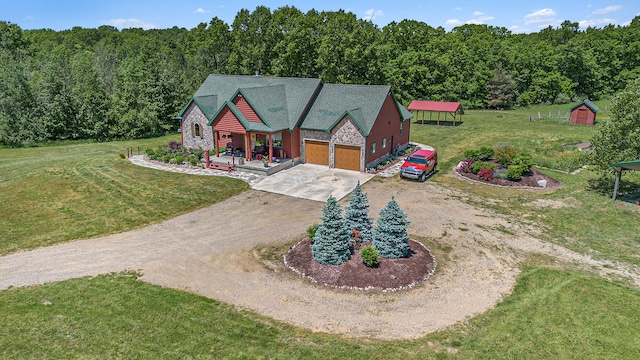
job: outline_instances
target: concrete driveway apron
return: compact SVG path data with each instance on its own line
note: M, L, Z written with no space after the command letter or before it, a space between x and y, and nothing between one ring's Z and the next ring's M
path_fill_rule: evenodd
M331 196L339 200L351 192L356 185L358 181L363 184L375 176L375 175L348 170L329 168L323 165L309 164L300 164L291 168L269 176L262 180L252 186L253 189L276 193L294 197L324 202Z

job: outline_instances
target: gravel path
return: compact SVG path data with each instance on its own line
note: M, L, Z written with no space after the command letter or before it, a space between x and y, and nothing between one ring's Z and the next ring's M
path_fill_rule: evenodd
M406 292L373 294L339 292L312 285L289 272L270 269L258 259L256 247L260 245L287 243L302 237L308 225L319 220L323 203L250 190L218 204L138 230L99 238L77 241L0 257L0 290L12 286L23 286L130 269L142 271L142 280L163 286L185 290L253 310L270 317L312 330L385 339L415 338L461 321L489 309L510 292L515 283L519 263L532 253L548 254L559 260L629 278L640 288L639 270L614 264L613 268L604 268L602 263L524 234L533 230L462 202L463 195L432 184L393 179L373 179L363 187L371 204L370 216L376 218L379 211L393 195L409 216L411 234L434 239L444 248L450 248L443 258L439 258L436 273L423 285ZM512 236L495 228L503 227L520 236Z

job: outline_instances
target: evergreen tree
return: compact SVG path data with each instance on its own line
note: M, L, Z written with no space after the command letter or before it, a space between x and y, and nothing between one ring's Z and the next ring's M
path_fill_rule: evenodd
M368 216L369 205L366 193L362 192L359 180L349 199L349 205L345 208L344 221L345 227L349 234L353 230L357 230L362 241L371 241L372 233L372 221Z
M373 245L377 248L380 256L387 258L399 258L404 257L408 254L409 248L408 242L409 238L406 228L410 223L405 212L401 210L397 202L393 199L380 212L380 217L377 221L374 233Z
M323 215L321 218L322 222L319 226L315 234L313 244L311 245L313 258L320 263L326 265L338 265L350 259L350 251L348 246L349 236L343 222L341 214L341 208L334 197L330 196L323 208Z

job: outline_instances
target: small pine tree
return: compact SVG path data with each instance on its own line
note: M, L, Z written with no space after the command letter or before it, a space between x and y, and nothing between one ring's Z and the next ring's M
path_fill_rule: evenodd
M409 251L409 237L406 229L410 223L405 212L401 210L397 202L393 199L380 212L380 217L377 221L374 233L373 245L378 249L379 256L387 258L398 258L405 257Z
M350 259L349 240L349 235L345 227L341 214L341 208L334 197L330 196L323 208L322 222L318 227L314 237L314 241L311 246L313 258L320 263L326 265L338 265L345 262Z
M366 193L362 192L359 180L349 199L349 205L345 208L344 219L345 227L349 234L351 234L353 230L357 230L362 241L369 242L367 241L372 241L372 219L368 217L369 206Z

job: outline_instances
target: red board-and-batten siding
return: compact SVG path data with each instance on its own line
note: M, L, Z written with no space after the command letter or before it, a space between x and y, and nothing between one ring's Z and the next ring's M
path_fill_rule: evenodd
M240 93L234 98L233 102L243 114L247 120L251 122L255 122L264 123L257 114L244 97Z
M228 107L225 107L216 118L212 124L213 128L217 131L223 131L227 132L245 134L246 130L242 124Z
M410 121L406 121L402 121L394 99L390 94L388 94L377 117L374 125L369 135L366 140L366 166L369 166L382 157L390 155L393 151L395 146L398 145L403 149L409 141ZM371 155L371 147L374 142L376 143L376 153ZM383 138L387 138L387 147L382 150L382 142ZM403 122L403 127L402 134L400 134L400 123ZM390 143L393 135L393 144Z
M594 125L595 121L596 113L590 108L585 104L581 104L581 105L573 109L570 114L570 124L583 125ZM578 114L586 112L586 117L582 118Z

